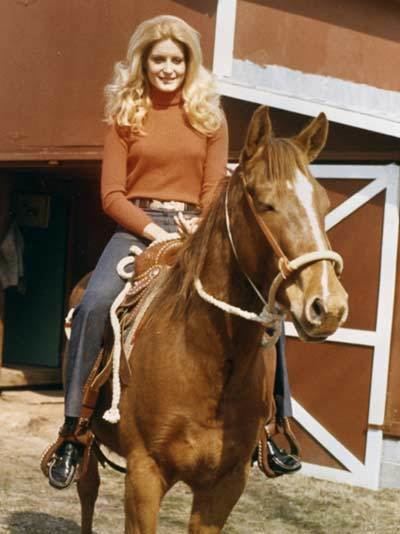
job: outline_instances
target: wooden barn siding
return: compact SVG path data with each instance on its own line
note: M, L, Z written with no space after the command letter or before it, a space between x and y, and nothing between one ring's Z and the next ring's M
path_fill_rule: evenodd
M115 62L124 58L130 36L138 23L150 17L162 14L169 14L181 17L193 24L201 34L206 65L211 67L215 20L216 0L204 0L200 2L193 0L154 0L145 3L139 0L69 0L65 3L52 0L37 0L33 2L11 0L0 4L0 72L1 76L0 109L2 120L2 128L0 136L0 160L65 158L80 157L86 159L99 156L103 139L103 87L110 80Z
M396 91L400 89L400 3L387 0L338 0L334 2L316 2L312 0L238 0L234 54L236 59L247 59L260 65L275 64L308 73L334 77Z

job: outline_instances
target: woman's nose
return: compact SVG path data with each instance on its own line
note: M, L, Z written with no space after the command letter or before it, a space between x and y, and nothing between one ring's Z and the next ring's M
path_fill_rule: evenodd
M170 61L166 61L163 66L163 71L169 73L170 71L171 73L173 69L172 68L172 63Z

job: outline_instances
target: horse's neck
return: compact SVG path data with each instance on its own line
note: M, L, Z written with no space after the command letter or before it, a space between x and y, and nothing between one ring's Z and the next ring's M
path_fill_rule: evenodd
M268 280L272 280L273 274L272 252L254 218L243 192L242 185L239 179L235 177L229 187L228 196L228 207L227 211L220 209L213 231L210 237L206 259L203 266L201 276L202 280L213 295L217 298L239 307L255 312L261 311L262 303L246 277L245 272L261 291L265 292ZM231 241L228 235L227 225L230 227Z
M260 289L264 289L263 284L268 264L271 263L270 253L265 243L250 211L241 189L241 184L236 182L230 186L228 210L230 219L232 238L239 257L240 266L235 256L227 234L225 214L221 211L217 219L209 244L206 258L201 275L201 281L207 292L220 301L227 303L243 310L259 313L263 305L243 273L243 268ZM220 343L225 345L225 358L232 361L234 373L245 375L259 348L262 330L258 324L226 313L218 309L212 309L207 303L209 322L214 324L215 335L219 337Z

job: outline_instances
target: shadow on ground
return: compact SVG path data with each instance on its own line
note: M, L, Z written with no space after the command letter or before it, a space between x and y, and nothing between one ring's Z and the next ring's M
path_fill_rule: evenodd
M55 516L44 513L28 512L21 511L12 513L8 518L8 532L11 534L52 534L57 533L80 534L80 526L74 521L60 517Z

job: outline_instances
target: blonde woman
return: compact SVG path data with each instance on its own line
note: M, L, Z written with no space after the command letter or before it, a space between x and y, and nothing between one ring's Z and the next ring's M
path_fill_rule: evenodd
M143 249L152 241L164 238L176 231L175 218L179 211L188 219L199 215L211 201L216 185L225 175L228 147L227 125L211 75L202 65L202 55L198 33L183 20L170 16L161 16L142 22L131 37L126 60L116 63L113 81L105 87L106 103L105 113L108 128L105 139L101 183L101 194L103 209L118 225L114 234L100 257L81 302L74 314L69 350L65 394L65 422L62 432L66 435L72 435L81 411L82 391L101 346L104 328L110 306L124 285L115 268L120 259L128 255L131 246L136 245ZM61 489L71 484L81 452L80 447L71 441L63 445L50 469L49 480L53 486Z

